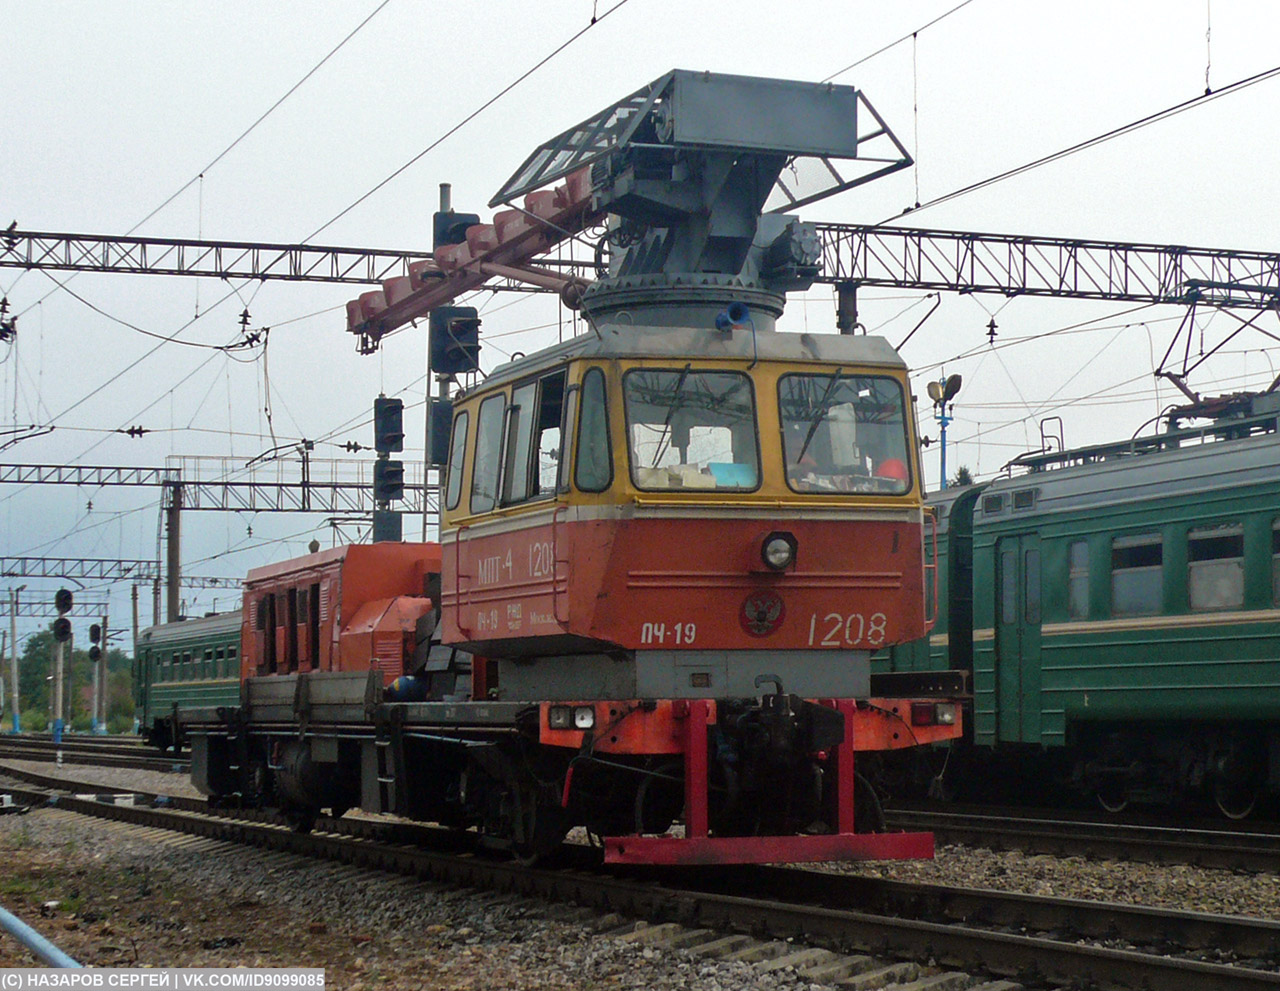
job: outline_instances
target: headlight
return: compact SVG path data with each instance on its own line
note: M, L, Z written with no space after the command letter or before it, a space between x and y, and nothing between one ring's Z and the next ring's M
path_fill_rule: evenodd
M798 545L796 539L792 534L783 532L775 532L767 535L762 542L761 549L761 556L764 564L774 570L781 571L791 566L795 562Z
M571 707L567 706L550 706L548 714L548 725L550 729L564 730L571 729L573 725L573 711Z
M593 729L595 722L595 711L593 706L578 706L573 711L573 720L574 728L580 730Z
M955 704L947 703L913 702L911 708L911 721L913 726L926 726L939 725L946 726L955 725L957 718L957 708Z

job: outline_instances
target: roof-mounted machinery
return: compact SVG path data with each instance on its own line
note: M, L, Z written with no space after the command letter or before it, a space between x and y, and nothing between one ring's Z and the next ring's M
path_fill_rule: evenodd
M853 87L675 70L540 146L495 195L489 206L505 206L490 223L468 227L464 243L438 249L433 260L411 266L411 272L348 304L348 330L359 335L361 352L374 351L384 335L496 277L523 279L561 290L563 299L597 319L621 307L697 305L718 310L731 301L745 303L770 321L780 314L786 291L806 288L819 272L818 242L813 228L784 213L908 166L912 158L863 94ZM593 284L533 265L535 256L603 221L607 222L608 272ZM660 322L689 320L687 310Z

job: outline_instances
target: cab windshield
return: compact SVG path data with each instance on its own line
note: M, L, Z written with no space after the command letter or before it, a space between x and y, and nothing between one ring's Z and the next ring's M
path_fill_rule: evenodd
M787 483L793 491L811 493L857 492L903 494L911 488L903 392L899 382L889 377L848 374L837 368L828 373L786 374L779 381L779 405Z
M699 370L689 365L674 369L632 369L623 378L632 481L637 488L645 490L688 489L752 490L759 486L759 463L754 396L750 379L743 373Z

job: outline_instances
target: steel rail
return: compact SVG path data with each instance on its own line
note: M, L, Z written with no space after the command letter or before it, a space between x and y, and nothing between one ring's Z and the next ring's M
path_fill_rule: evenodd
M1059 819L1021 818L1013 820L1003 816L901 810L886 813L886 821L892 828L932 831L937 840L996 850L1017 849L1031 853L1133 860L1151 863L1186 864L1235 870L1273 871L1280 860L1280 835L1272 833L1210 830L1104 823Z
M74 746L48 744L41 746L42 741L14 741L0 737L0 759L25 760L44 763L63 763L150 771L164 773L189 773L189 761L184 759L166 758L157 754L153 756L142 753L127 754L104 752L100 749L82 748L78 749Z
M298 835L281 827L67 797L59 797L56 805L89 815L244 843L273 850L334 859L359 866L412 874L420 878L550 898L694 926L756 934L909 959L928 960L969 971L1044 982L1083 983L1105 989L1192 987L1206 991L1250 991L1280 988L1280 973L1135 951L1068 942L1032 935L979 929L966 925L899 918L870 912L698 890L681 877L679 887L669 887L671 872L633 871L618 873L543 870L471 856L462 857L327 834ZM812 872L791 872L810 881Z

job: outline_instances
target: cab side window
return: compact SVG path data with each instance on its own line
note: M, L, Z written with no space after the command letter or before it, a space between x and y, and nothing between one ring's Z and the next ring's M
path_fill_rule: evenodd
M516 385L512 395L512 404L507 413L506 443L507 447L503 479L503 504L512 504L553 495L555 490L556 465L560 456L560 426L565 387L565 374L563 370L534 381Z
M604 375L600 369L592 368L587 371L582 382L575 466L575 484L580 491L601 492L608 488L612 481L613 470L610 443L606 392Z
M469 415L467 411L461 411L456 416L453 425L448 458L446 492L446 508L450 510L456 509L459 503L462 489L462 470L468 429Z
M471 513L489 512L496 506L505 402L505 395L498 394L486 398L480 406L472 470L472 482L469 508Z

